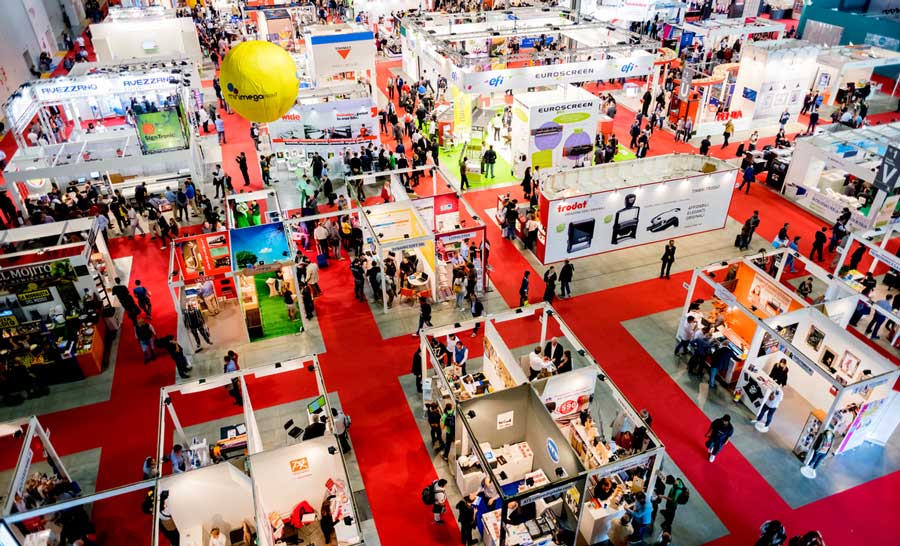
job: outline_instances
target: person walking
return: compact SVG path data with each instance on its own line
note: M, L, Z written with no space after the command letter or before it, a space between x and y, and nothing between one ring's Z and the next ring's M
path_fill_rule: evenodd
M886 315L875 310L872 318L866 328L865 333L870 336L872 340L878 340L879 338L878 334L881 327L884 323L886 319ZM892 313L892 300L894 296L889 294L875 303L875 308L880 308L887 313Z
M707 447L709 455L709 462L713 462L720 451L727 443L735 431L732 424L730 415L726 414L721 417L713 420L706 434L706 439L705 446Z
M129 225L131 229L131 234L128 238L133 239L137 231L140 231L142 237L146 237L146 233L140 223L140 215L134 206L129 206L128 213Z
M809 119L809 123L805 134L812 135L819 121L819 111L815 111L810 114Z
M751 421L752 424L757 425L757 430L763 433L767 432L775 412L783 399L784 393L781 388L777 387L771 391L762 405L757 415ZM764 419L766 423L761 424Z
M418 336L421 332L423 326L431 327L432 309L427 297L420 295L419 300L420 309L418 327L415 333L412 334L413 337Z
M247 158L245 152L241 152L235 159L236 163L237 163L243 178L245 187L250 185L250 181Z
M152 325L142 318L136 318L135 329L135 335L138 340L144 356L144 363L145 365L156 358L154 349L155 343L156 333Z
M175 336L170 334L158 340L157 345L167 351L175 364L177 372L182 379L190 378L189 372L193 369L182 346L175 341Z
M675 260L676 250L676 246L673 240L669 240L667 244L664 248L664 252L661 258L661 266L659 278L669 279L671 267Z
M530 281L530 271L525 270L520 286L519 293L520 298L519 301L519 307L522 307L528 305L528 297Z
M442 516L445 511L445 506L447 499L446 491L445 488L448 483L446 479L439 479L432 484L432 496L433 500L432 505L432 511L434 519L434 523L438 524L442 524L446 523L442 520Z
M823 226L820 230L815 233L810 255L810 259L819 262L823 261L823 252L825 244L827 241L827 227Z
M786 125L790 119L790 114L786 108L781 115L779 119L779 123L781 131L786 131Z
M560 271L559 277L560 287L560 298L567 298L571 297L571 292L570 283L572 282L574 273L574 266L569 259L566 259Z
M128 315L133 317L139 314L140 310L127 286L123 284L120 278L116 277L114 280L115 284L112 289L112 294L116 297L120 304Z
M472 317L476 319L482 316L484 312L484 307L482 303L478 298L476 293L473 292L468 294L470 301L470 310ZM481 327L482 321L477 321L470 337L476 337Z
M152 311L152 307L149 290L143 286L140 280L136 280L133 294L137 301L137 305L143 310L149 320L151 319Z
M674 350L674 355L685 355L689 354L688 349L690 343L698 332L698 326L696 317L692 315L688 315L684 320L679 328L678 341Z
M700 143L699 152L701 155L708 156L710 147L711 147L711 142L708 136L704 136Z
M687 499L689 499L689 493L682 479L669 474L665 479L664 484L671 486L667 494L660 497L667 502L661 512L663 516L663 520L661 524L661 528L664 532L671 531L675 515L679 504L685 504Z
M755 210L752 216L745 221L741 231L741 243L740 250L744 250L748 249L754 233L760 222L758 211Z
M412 361L411 372L414 375L417 393L422 393L422 379L423 369L421 348L418 346L414 352Z
M738 191L740 191L746 186L745 194L749 195L750 186L755 180L755 175L756 175L754 166L750 164L743 170L741 183L738 188Z
M225 123L223 117L217 117L214 122L215 127L217 132L219 144L226 144Z
M724 140L722 145L722 149L726 148L729 144L729 141L734 132L734 125L731 119L726 122L723 133Z
M427 421L429 425L432 448L436 449L442 449L444 445L441 428L442 413L437 402L432 402L428 404L427 415Z
M717 388L717 378L719 370L727 370L733 357L733 353L727 343L719 343L710 357L709 384L709 388L713 389Z

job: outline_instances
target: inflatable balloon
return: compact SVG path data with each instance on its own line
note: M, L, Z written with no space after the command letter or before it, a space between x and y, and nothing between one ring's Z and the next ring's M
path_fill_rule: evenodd
M248 41L240 44L229 51L223 59L220 70L220 83L224 99L235 111L248 120L258 122L270 122L278 119L288 111L294 103L298 93L299 80L296 75L296 66L290 55L280 47L267 41Z

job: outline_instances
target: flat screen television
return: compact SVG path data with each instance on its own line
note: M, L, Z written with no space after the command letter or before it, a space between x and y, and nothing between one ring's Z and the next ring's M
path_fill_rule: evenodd
M321 395L312 401L308 406L308 412L311 414L316 414L322 411L325 406L325 396Z

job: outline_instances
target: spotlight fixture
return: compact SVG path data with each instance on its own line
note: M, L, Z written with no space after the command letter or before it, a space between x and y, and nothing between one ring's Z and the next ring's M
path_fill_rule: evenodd
M754 305L751 305L750 310L756 312L758 308Z
M586 352L585 349L581 348L583 349L578 349L577 353L581 356L584 357L586 356Z
M329 446L327 449L329 454L331 455L335 455L337 453L337 449L333 446Z
M498 475L498 476L501 480L505 480L509 477L508 476L504 471L500 471Z
M348 516L350 515L346 516L343 519L344 524L349 526L350 525L353 523L353 519L352 516Z
M310 364L307 366L307 370L310 372L315 372L315 366L314 364Z
M457 322L453 324L455 328L460 328L461 326L462 325L458 322Z
M277 361L274 365L274 366L276 369L280 369L282 367L282 363L278 362Z
M203 384L207 381L203 378L202 378L201 379L200 378L198 382L199 384Z
M171 404L171 399L170 397L166 397L163 402L167 406Z
M605 374L602 373L598 373L597 375L597 379L602 382L603 382L607 379L606 378Z
M728 264L728 262L724 260L720 263L721 266L726 267Z
M561 467L556 467L555 472L556 476L560 478L563 478L566 474L565 470Z
M535 486L534 485L534 479L530 477L527 477L525 481L526 486L531 487Z
M468 417L473 419L476 418L476 414L474 410L468 410L466 414Z

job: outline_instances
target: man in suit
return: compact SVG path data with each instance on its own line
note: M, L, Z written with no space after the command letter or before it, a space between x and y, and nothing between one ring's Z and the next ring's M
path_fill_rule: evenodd
M562 358L564 350L561 344L559 344L557 338L554 337L546 343L543 354L552 360L555 366L558 366Z

